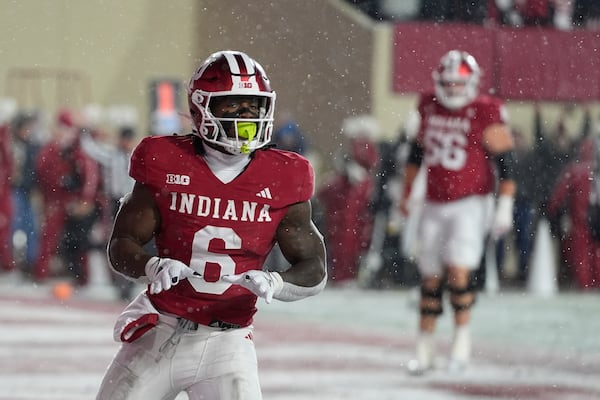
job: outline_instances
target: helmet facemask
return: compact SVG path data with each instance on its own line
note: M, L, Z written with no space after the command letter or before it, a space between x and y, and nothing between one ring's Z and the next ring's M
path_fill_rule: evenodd
M440 103L448 109L455 110L462 108L472 102L477 96L479 92L479 88L480 70L477 63L473 57L467 53L455 50L452 50L442 57L439 68L432 75L434 81L436 97Z
M237 112L226 113L219 117L215 116L212 110L212 104L221 96L213 95L209 100L206 121L212 121L214 127L210 137L205 137L206 140L223 147L229 152L236 154L247 154L264 146L271 141L271 136L273 129L273 103L274 99L269 96L251 96L258 101L258 112L256 118L246 118L239 116L249 111L245 109L241 109Z

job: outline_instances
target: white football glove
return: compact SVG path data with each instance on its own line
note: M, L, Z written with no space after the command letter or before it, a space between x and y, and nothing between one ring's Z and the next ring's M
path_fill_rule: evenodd
M161 258L154 256L146 263L145 268L146 275L150 281L150 294L157 294L164 290L168 290L182 280L187 278L196 277L201 277L202 275L198 273L180 261L168 258Z
M490 233L492 239L496 240L508 233L512 227L513 223L513 208L514 200L512 196L502 195L498 199L495 214Z
M225 275L221 277L222 281L234 284L237 284L247 289L257 296L265 299L266 303L270 303L272 301L274 294L281 290L283 286L283 280L280 274L276 272L254 270L250 270L243 273L234 275Z

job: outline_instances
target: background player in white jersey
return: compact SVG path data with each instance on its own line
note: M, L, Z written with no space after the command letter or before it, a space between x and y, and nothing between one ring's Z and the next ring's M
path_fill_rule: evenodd
M308 161L298 154L270 148L275 96L263 68L244 52L222 51L210 56L191 77L188 90L189 104L195 132L191 135L147 137L136 147L131 160L130 174L136 181L133 191L124 200L116 218L107 253L113 268L126 277L145 280L150 285L122 313L115 326L115 339L123 343L106 373L97 398L104 400L173 399L184 390L191 400L261 399L255 350L252 338L252 322L257 299L292 301L319 293L326 284L325 250L322 237L312 222L310 199L314 191L314 172ZM291 267L284 272L263 271L263 263L276 241ZM159 256L151 257L142 247L154 237Z
M469 328L470 308L475 300L473 289L469 284L470 272L478 268L483 254L485 238L489 232L494 239L508 232L512 224L512 210L515 184L512 178L513 142L511 133L506 123L506 113L503 103L498 99L479 93L480 69L474 57L463 51L451 50L441 58L440 65L433 73L435 92L421 95L418 108L420 117L419 128L405 171L405 184L401 206L402 213L407 214L412 184L423 162L426 169L426 196L419 224L417 258L422 278L417 356L408 366L412 372L420 373L433 367L434 351L433 335L437 319L442 312L442 293L446 287L454 314L455 331L451 350L449 368L462 369L469 363L471 348ZM497 188L498 199L495 216L491 216L493 195ZM497 186L496 173L499 178Z

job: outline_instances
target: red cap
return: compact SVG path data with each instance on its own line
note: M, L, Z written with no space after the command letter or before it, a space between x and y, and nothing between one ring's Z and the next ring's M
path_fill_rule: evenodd
M74 127L75 125L73 114L68 110L64 109L60 111L59 111L57 119L58 123L62 124L69 127Z

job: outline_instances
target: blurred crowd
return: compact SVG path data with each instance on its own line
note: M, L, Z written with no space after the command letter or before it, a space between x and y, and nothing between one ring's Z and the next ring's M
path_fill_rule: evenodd
M421 21L469 23L490 26L502 26L523 27L534 26L553 27L561 30L582 29L598 29L600 25L600 3L595 0L479 0L475 1L447 0L347 0L374 19L384 21Z
M18 109L13 100L3 98L0 116L2 141L1 164L2 178L0 239L2 240L0 266L3 271L13 271L36 283L42 283L52 278L68 279L78 286L85 286L90 279L89 250L96 248L104 251L107 236L120 199L131 190L133 183L127 172L130 154L137 142L137 117L130 107L112 107L110 117L102 118L102 107L91 105L81 110L62 108L53 115L46 115L43 110ZM114 282L122 297L128 297L130 284L123 282ZM109 119L111 123L103 127L102 119Z
M122 115L106 126L101 124L100 108L91 106L81 110L63 108L49 118L38 110L16 110L9 114L2 105L0 157L2 183L0 195L0 270L16 271L34 282L42 282L55 277L65 277L82 286L86 285L90 276L88 254L91 249L104 250L119 200L132 189L133 182L128 174L129 155L139 140L136 118ZM331 285L376 288L418 285L420 277L412 252L415 221L402 216L398 208L402 187L402 174L411 142L409 131L410 118L393 140L386 140L378 122L372 115L357 115L344 120L340 127L343 141L337 154L332 157L333 168L319 175L317 189L313 201L315 222L326 237ZM524 287L529 275L535 238L540 220L548 221L557 249L557 280L563 288L588 289L600 287L600 246L588 229L588 200L593 189L591 174L598 163L594 160L598 152L594 120L588 106L565 106L555 126L550 126L541 107L535 105L532 133L514 127L517 191L514 208L514 230L497 242L495 260L502 283L509 286ZM273 140L279 148L300 153L319 164L308 137L289 113L283 113L276 125ZM119 297L129 298L132 284L111 273ZM567 123L576 110L584 116L581 127L575 132L568 132ZM271 263L286 263L274 254Z

